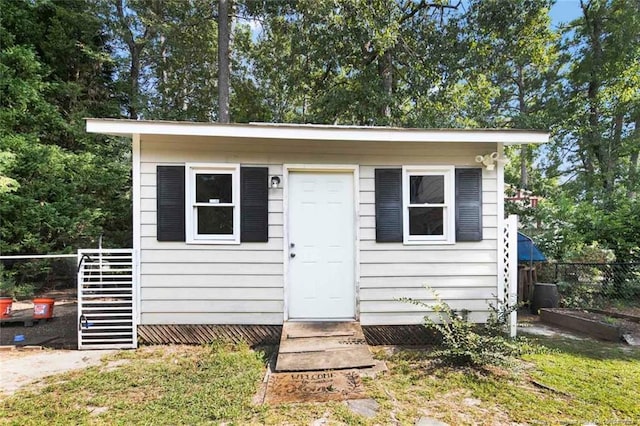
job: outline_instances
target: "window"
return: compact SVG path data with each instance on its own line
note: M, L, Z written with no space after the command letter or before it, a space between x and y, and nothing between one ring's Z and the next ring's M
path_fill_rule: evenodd
M454 167L428 167L403 167L403 239L405 243L434 241L439 242L454 243L455 214L454 201L455 196L453 181Z
M187 223L187 242L210 243L239 243L240 218L239 195L239 165L229 164L187 164L186 191L188 198L186 215Z

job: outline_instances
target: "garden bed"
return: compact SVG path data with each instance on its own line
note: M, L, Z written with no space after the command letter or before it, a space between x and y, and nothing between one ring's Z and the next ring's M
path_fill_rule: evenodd
M540 310L540 317L542 322L575 331L577 331L598 339L618 342L623 341L633 345L640 345L640 323L634 318L623 317L617 313L599 310L594 311L552 308L544 308Z

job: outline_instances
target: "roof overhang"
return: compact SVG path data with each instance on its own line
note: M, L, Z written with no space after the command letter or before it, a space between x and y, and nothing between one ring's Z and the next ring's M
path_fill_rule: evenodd
M87 132L119 136L131 137L135 134L144 135L160 135L263 139L314 140L319 141L363 141L386 142L411 142L502 143L506 145L547 143L549 139L549 133L545 131L509 129L427 129L330 125L254 123L246 124L232 124L139 120L103 119L87 118Z

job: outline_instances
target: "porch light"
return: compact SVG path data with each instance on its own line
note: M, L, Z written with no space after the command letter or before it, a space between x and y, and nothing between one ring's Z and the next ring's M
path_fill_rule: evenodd
M280 182L281 182L280 177L276 176L272 176L270 182L270 186L272 189L276 189L279 188Z

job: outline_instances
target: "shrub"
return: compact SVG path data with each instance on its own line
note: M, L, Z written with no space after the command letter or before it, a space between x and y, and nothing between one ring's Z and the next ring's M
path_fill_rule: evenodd
M582 283L560 281L556 284L560 295L560 306L566 308L579 309L603 307L603 299L601 295L601 286L588 283Z
M511 364L516 357L533 351L533 348L526 339L508 337L506 327L510 313L517 309L517 306L503 306L499 307L489 304L492 311L486 324L473 324L468 319L468 310L456 311L436 296L436 301L435 305L429 305L421 301L408 298L400 299L403 301L428 308L435 312L435 319L425 315L425 326L441 335L442 339L439 348L432 353L433 357L439 362L452 365L479 368L491 365L505 366Z

